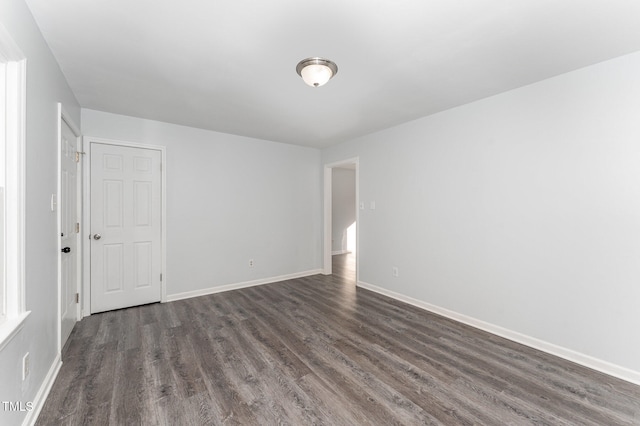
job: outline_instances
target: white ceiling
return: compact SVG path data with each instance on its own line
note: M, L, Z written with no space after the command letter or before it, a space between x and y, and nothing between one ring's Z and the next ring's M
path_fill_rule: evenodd
M640 49L640 0L327 0L312 2L296 0L26 0L82 107L270 140L308 146L323 147ZM340 72L326 85L317 89L305 85L294 70L299 60L312 56L323 56L337 62Z

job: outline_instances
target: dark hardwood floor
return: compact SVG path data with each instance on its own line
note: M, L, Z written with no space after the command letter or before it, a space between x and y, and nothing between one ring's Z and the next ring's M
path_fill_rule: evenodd
M125 425L284 424L389 425L393 424L502 425L544 424L555 425L640 425L640 387L424 311L354 286L352 257L344 255L334 257L334 276L320 275L163 304L156 304L93 315L78 322L64 351L63 365L38 420L38 425Z

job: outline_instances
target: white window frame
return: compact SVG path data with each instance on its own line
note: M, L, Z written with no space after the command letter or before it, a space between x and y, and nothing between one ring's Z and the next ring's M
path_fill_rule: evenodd
M25 295L25 165L26 101L26 59L4 26L0 25L0 61L4 68L4 79L0 82L5 88L4 104L2 110L0 140L0 147L4 152L4 160L0 170L4 171L4 214L3 253L4 257L3 280L0 289L3 293L2 317L0 321L0 351L21 329L28 314L26 310Z

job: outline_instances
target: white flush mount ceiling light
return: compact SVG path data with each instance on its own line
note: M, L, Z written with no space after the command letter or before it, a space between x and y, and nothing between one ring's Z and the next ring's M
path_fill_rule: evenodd
M336 64L329 60L317 57L313 57L302 60L296 65L296 71L302 78L307 85L314 87L318 87L325 84L338 72L338 68Z

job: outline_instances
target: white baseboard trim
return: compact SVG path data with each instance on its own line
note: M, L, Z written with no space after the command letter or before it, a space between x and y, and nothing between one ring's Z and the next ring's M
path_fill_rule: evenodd
M389 290L358 280L357 286L381 294L442 316L490 333L553 355L634 384L640 385L640 372L636 371L566 348L517 332L462 314Z
M33 409L28 412L22 424L24 426L35 424L41 410L42 409L62 365L60 353L58 354L54 360L46 376L33 401Z
M223 292L244 288L261 285L273 283L286 280L300 278L323 273L322 268L290 274L267 278L231 284L219 286L203 289L167 295L166 302L170 302L185 299Z
M351 253L351 251L347 250L340 250L336 251L332 251L331 254L334 255L339 255Z

